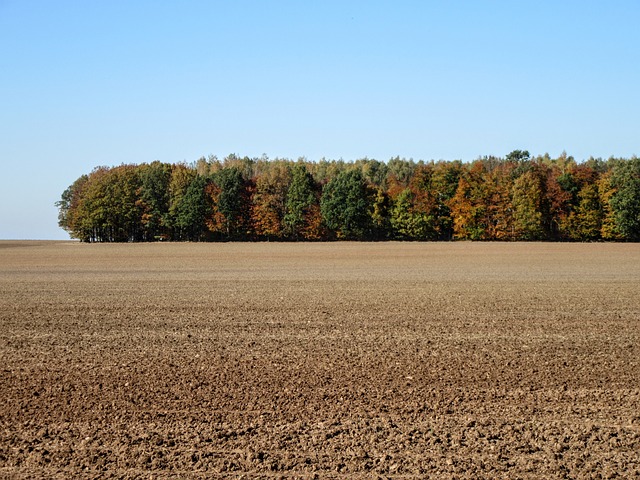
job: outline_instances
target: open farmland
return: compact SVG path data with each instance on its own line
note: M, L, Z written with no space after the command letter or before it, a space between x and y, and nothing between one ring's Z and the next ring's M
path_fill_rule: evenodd
M640 244L447 243L187 244L82 244L70 242L0 242L0 476L36 477L283 478L607 478L640 476Z

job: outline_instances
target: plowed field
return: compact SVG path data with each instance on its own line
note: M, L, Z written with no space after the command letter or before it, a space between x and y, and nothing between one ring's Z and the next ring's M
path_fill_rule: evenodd
M0 477L41 478L586 478L640 477L640 244L373 243L287 244L159 244L91 245L68 242L0 242Z

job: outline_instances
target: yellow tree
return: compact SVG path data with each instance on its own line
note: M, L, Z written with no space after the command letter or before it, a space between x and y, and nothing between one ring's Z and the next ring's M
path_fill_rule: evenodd
M260 236L271 238L282 238L285 231L284 219L286 212L286 198L288 189L291 182L291 170L289 164L285 162L270 163L255 181L255 189L251 199L251 219L256 233Z
M525 240L536 240L544 238L543 217L541 209L542 201L542 191L540 178L531 170L526 172L516 179L513 186L512 193L513 215L514 227L517 238Z
M573 238L584 241L590 241L597 240L601 237L601 233L603 220L603 211L597 184L587 184L582 188L578 194L579 204L570 214L567 221Z
M616 188L612 184L611 178L613 173L610 171L601 175L597 183L598 192L601 203L602 211L602 220L600 233L603 240L620 240L623 238L616 224L615 212L611 207L611 199L616 192Z

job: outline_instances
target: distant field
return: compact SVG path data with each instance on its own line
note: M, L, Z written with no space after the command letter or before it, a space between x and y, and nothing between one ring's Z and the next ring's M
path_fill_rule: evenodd
M640 477L640 244L480 243L320 243L95 244L6 241L0 249L0 477L69 477L256 478L599 478Z

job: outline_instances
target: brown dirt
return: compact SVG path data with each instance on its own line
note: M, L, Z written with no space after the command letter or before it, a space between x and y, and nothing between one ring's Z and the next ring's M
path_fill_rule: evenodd
M169 244L90 245L67 242L0 242L0 477L179 478L609 478L640 477L640 244L337 243L327 244Z

